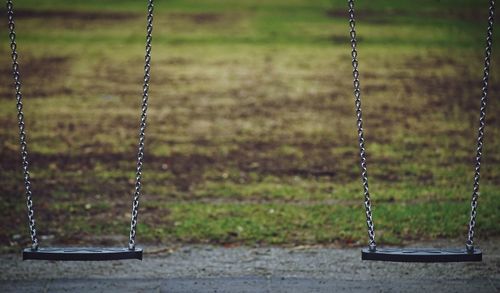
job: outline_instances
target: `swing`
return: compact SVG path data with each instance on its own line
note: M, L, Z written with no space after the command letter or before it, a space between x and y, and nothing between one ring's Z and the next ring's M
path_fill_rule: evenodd
M88 247L63 248L39 247L39 242L36 231L28 159L28 149L27 145L23 109L20 74L19 69L13 7L13 0L7 0L7 8L10 44L12 52L12 68L14 83L20 139L20 144L25 191L28 214L28 223L30 231L31 241L31 247L23 250L23 260L48 260L71 261L99 261L133 259L142 260L143 250L135 245L137 223L139 202L142 184L141 185L144 151L144 147L150 75L151 48L153 23L153 0L148 0L146 47L141 114L140 119L138 153L135 182L135 188L133 196L130 231L129 238L128 247L124 248L100 248Z
M488 83L490 64L492 45L492 37L494 14L494 0L489 0L489 12L487 32L487 41L485 53L484 67L482 85L482 95L480 101L480 113L475 165L475 171L471 205L470 221L468 227L468 233L465 248L461 249L411 248L401 248L381 249L376 247L374 223L372 217L372 213L370 195L368 187L368 182L367 165L362 115L360 86L357 55L357 45L355 25L354 0L348 0L349 10L349 21L352 52L353 80L360 155L361 175L364 194L364 203L367 227L369 239L369 247L362 250L362 260L390 261L399 262L457 262L482 261L482 251L474 247L474 232L476 221L478 197L479 197L479 187L480 169L484 136L486 110L486 106L488 95Z

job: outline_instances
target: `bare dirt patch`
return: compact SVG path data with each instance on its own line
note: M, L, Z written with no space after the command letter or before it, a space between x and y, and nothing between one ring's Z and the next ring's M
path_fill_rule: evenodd
M135 13L119 12L108 12L102 11L96 12L92 11L62 10L41 10L21 9L17 9L15 15L17 19L41 18L44 19L62 19L86 21L90 21L127 20L135 18L140 17L140 14Z
M170 27L177 32L187 31L191 31L193 27L206 27L222 29L227 29L241 20L244 15L236 13L213 13L209 12L195 13L188 13L174 12L158 16L159 22Z
M425 19L429 18L455 20L459 20L478 23L485 21L487 16L486 11L477 9L475 10L468 9L446 10L446 14L441 11L409 11L398 9L387 9L378 11L367 9L356 9L356 18L361 19L367 22L379 24L394 23L394 17L407 17L418 16L425 20ZM326 12L327 16L331 18L337 18L346 19L348 16L347 10L341 9L331 9Z
M23 93L31 98L40 98L57 95L68 95L72 93L72 89L64 85L64 78L70 69L71 63L71 58L62 56L45 56L37 57L27 54L21 54L20 59L20 70L23 83ZM7 81L12 80L12 73L11 65L7 63L0 70L0 75L1 79ZM13 89L10 87L0 87L0 99L9 99L13 97Z
M169 16L180 19L186 19L190 21L198 24L211 23L220 21L224 18L223 15L214 13L196 13L190 14L176 13Z
M52 10L32 10L27 9L16 11L16 19L22 22L35 22L44 26L47 25L60 29L80 30L89 29L100 29L108 27L112 25L122 25L126 22L142 19L144 16L138 13L120 12L92 11Z

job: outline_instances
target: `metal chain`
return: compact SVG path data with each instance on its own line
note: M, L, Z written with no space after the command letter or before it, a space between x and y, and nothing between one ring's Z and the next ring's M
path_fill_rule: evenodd
M12 65L15 93L17 103L19 132L20 134L20 142L23 172L28 212L29 225L32 242L32 249L38 249L39 243L36 232L29 168L28 157L27 137L25 127L21 88L21 80L19 70L18 58L14 19L13 4L13 0L7 0L7 9L9 32L9 36L11 41L12 59ZM153 0L148 0L147 30L146 41L146 51L145 58L142 108L140 122L139 141L135 188L132 207L131 224L129 244L129 249L135 249L135 242L139 202L141 187L142 170L144 157L146 120L147 116L148 98L151 64L151 51L153 20Z
M364 192L364 202L367 227L369 239L369 247L371 251L376 251L375 232L374 225L372 216L370 195L369 191L367 165L365 143L363 127L361 100L361 94L359 77L358 62L357 58L358 54L356 49L357 43L355 25L354 0L348 0L349 10L349 20L351 43L352 52L351 50L354 82L353 83L354 87L355 107L357 119L357 123L359 144L360 155L361 175Z
M480 168L481 164L485 125L486 113L486 108L488 97L488 85L493 37L494 11L495 0L489 0L489 12L487 34L485 55L483 77L482 94L480 104L480 111L479 126L477 144L476 161L473 190L471 202L471 209L467 242L466 247L469 252L474 252L473 240L476 221L479 192ZM372 216L370 197L368 186L368 179L364 138L361 105L361 98L359 76L356 45L357 45L356 37L354 7L354 0L348 0L349 10L349 20L351 41L352 53L351 51L352 60L354 83L354 92L356 109L361 165L361 175L364 189L366 220L368 229L369 241L370 250L376 250L374 227Z
M153 19L153 0L148 0L147 30L146 41L146 46L143 89L142 104L142 109L140 121L139 140L135 184L135 189L133 197L129 243L129 249L134 251L135 247L136 232L138 217L138 208L142 185L141 183L145 144L145 136L147 113L149 93L149 86L150 78L152 41Z
M19 68L14 18L13 5L13 0L6 0L9 32L12 62L12 72L13 74L16 102L20 141L20 150L22 161L23 174L27 208L28 210L28 222L32 244L31 246L34 250L38 249L39 244L36 231L35 222L30 176L29 170L27 138L25 127L23 108L23 96L21 92L21 80Z
M480 113L478 135L477 142L476 159L474 180L471 204L471 209L468 233L468 237L466 243L466 247L469 252L474 252L474 231L476 223L477 209L479 194L480 171L482 155L486 117L486 109L488 97L488 86L491 56L492 52L493 33L494 15L494 8L495 0L490 0L489 2L489 13L487 31L485 55L484 64L482 84L482 93L480 103Z

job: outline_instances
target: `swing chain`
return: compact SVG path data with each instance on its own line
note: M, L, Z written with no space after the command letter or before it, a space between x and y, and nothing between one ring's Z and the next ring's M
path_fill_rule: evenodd
M131 218L131 223L128 250L134 250L135 246L136 230L137 226L139 202L142 186L141 182L144 157L145 141L145 136L147 113L149 93L149 87L150 78L152 41L153 19L153 0L148 0L147 30L146 41L146 47L143 86L142 107L140 122L138 152L135 183L135 188L133 198Z
M480 171L482 155L486 117L486 109L488 97L488 86L491 57L493 37L494 11L495 0L489 0L489 12L487 32L485 55L484 64L482 84L482 93L480 103L480 113L478 135L477 142L475 171L473 189L471 203L471 209L468 236L466 244L467 251L471 254L474 250L474 231L476 223L477 209L479 194Z
M364 201L366 220L369 239L369 248L371 252L376 250L375 234L374 225L372 217L371 204L368 182L367 162L365 144L362 115L361 95L358 66L357 40L356 36L354 6L354 0L348 0L349 10L349 20L351 43L352 52L351 50L353 73L353 78L355 105L357 120L358 135L360 155L361 175L364 192Z
M12 62L12 72L13 76L16 101L18 123L19 129L20 145L24 182L26 201L28 212L28 220L32 244L31 247L34 250L38 249L39 244L36 230L31 185L29 167L27 137L24 118L21 87L21 78L19 68L17 48L15 28L13 6L13 0L7 0L7 9L9 33Z

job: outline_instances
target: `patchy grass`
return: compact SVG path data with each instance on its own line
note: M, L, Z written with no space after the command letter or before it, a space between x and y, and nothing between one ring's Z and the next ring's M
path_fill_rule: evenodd
M143 198L139 223L139 241L159 244L175 242L265 245L324 244L363 245L366 237L358 162L345 1L212 1L164 1L156 3L151 94ZM126 242L134 172L143 64L144 8L141 1L37 1L27 0L16 3L18 36L38 229L45 243L106 245ZM364 101L366 134L377 237L382 243L394 243L442 237L457 238L465 235L471 189L485 29L486 1L421 1L413 3L391 0L383 1L359 1L360 66ZM9 48L3 45L0 49L0 120L0 195L0 244L3 250L16 249L28 243L14 101L10 85ZM500 121L493 114L500 110L499 99L490 99L478 223L480 237L500 234L499 190L500 166ZM499 95L499 61L494 55L491 77L491 98Z

